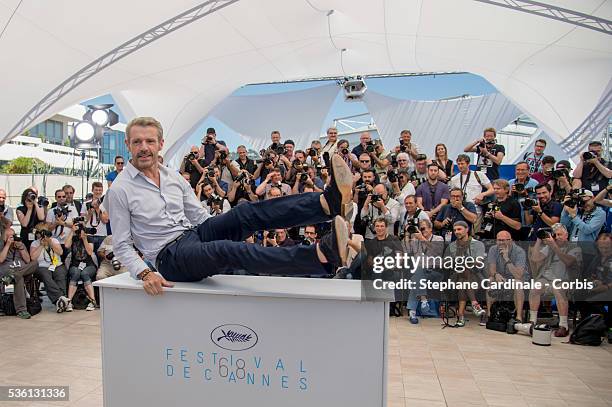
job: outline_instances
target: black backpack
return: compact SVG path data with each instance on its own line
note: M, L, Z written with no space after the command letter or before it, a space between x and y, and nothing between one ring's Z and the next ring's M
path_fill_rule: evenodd
M607 327L602 316L598 314L593 314L579 322L569 339L569 343L581 345L598 346L602 343L602 337L606 334Z

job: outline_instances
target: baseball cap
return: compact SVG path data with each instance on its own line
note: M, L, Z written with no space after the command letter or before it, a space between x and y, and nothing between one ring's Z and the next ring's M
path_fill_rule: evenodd
M594 197L594 195L592 191L587 189L586 189L579 194L582 196Z
M569 170L571 170L571 163L567 160L561 160L556 163L556 167L563 166Z
M216 134L216 133L215 129L211 127L212 128L208 128L206 132L206 134Z
M468 228L468 224L464 221L456 221L453 225L453 227L460 226L467 228Z

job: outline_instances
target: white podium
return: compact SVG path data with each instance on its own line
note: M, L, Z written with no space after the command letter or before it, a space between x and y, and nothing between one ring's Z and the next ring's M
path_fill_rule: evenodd
M388 323L388 302L361 301L360 281L248 276L216 276L197 283L178 283L161 296L152 297L145 294L141 282L134 280L126 273L94 283L101 289L104 407L155 406L268 407L365 407L386 406L386 390Z

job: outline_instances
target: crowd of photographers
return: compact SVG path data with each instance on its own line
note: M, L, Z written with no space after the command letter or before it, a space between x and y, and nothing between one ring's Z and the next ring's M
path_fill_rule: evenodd
M568 281L573 277L589 278L596 282L595 296L609 290L612 285L610 235L605 233L607 209L612 203L610 199L612 164L602 157L602 143L592 141L574 169L568 161L546 155L546 140L539 140L515 167L515 176L510 179L500 178L500 168L505 156L505 147L497 143L495 129L489 128L452 161L444 144L437 144L431 155L419 148L408 129L401 132L397 144L388 148L364 131L356 147L339 138L336 128L328 128L325 145L316 139L306 150L298 150L290 139L282 141L279 131L272 132L270 146L260 151L258 160L249 159L245 145L237 148L237 159L232 160L224 141L218 140L214 128L208 128L200 146L194 146L182 160L179 170L203 205L214 216L228 212L237 205L293 194L323 191L330 180L329 166L331 155L338 154L353 172L353 209L349 224L351 233L349 265L328 271L337 278L359 278L363 264L362 241L368 248L395 242L413 254L450 253L455 256L482 252L488 263L479 270L469 270L455 278L467 280L485 276L497 281L534 279L544 281L560 278ZM55 203L51 205L32 188L25 191L15 213L22 226L20 236L3 233L3 247L0 251L0 274L12 269L17 289L27 273L34 273L45 284L49 297L60 311L68 311L78 282L82 282L90 299L89 310L96 307L91 281L124 271L113 259L110 224L103 206L103 184L94 182L91 195L83 205L73 198L74 188L67 186L55 193ZM329 225L324 223L293 228L261 231L249 237L246 241L266 246L283 246L314 243L329 230ZM554 296L560 319L556 336L567 336L569 291L563 289L510 293L520 321L525 302L529 302L529 320L536 321L542 295ZM472 290L459 290L457 327L465 324L464 314L467 306L485 322L495 301L493 292L483 300ZM418 323L417 308L423 310L429 306L427 291L412 290L406 302L411 323ZM0 208L6 221L12 221L12 212L5 204L5 193L0 189ZM443 278L433 270L421 270L412 277ZM15 294L16 308L25 316L25 307ZM589 302L589 313L606 302ZM116 157L117 172L124 167L123 157ZM109 187L118 172L107 177Z

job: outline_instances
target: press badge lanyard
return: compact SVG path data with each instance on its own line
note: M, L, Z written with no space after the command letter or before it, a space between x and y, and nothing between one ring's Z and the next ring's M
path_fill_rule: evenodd
M467 176L466 177L465 185L463 182L463 173L460 173L460 186L464 194L468 185L469 181L472 171L469 171Z

